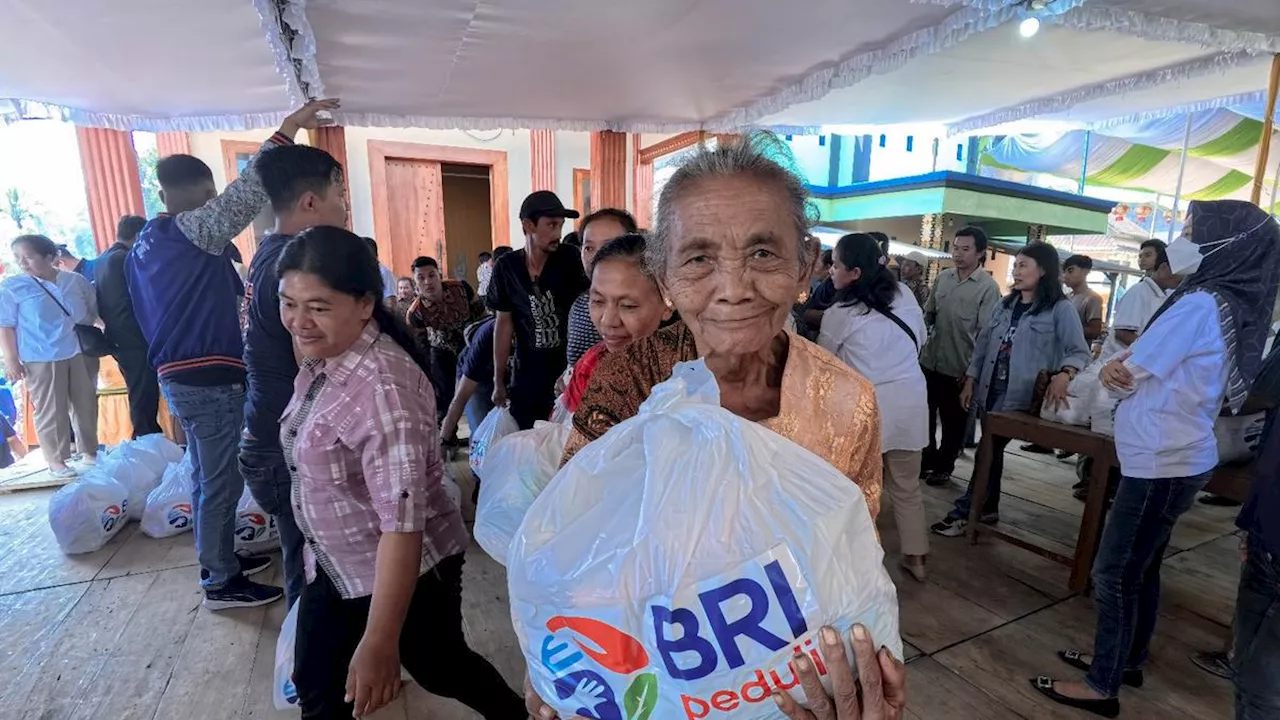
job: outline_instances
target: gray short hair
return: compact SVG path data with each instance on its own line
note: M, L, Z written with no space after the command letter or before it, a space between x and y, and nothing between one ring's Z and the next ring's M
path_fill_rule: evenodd
M788 146L773 133L756 131L711 149L702 148L680 166L663 187L659 197L653 231L646 245L646 262L653 274L660 278L665 276L666 261L675 222L674 206L691 185L708 178L747 175L774 186L785 195L791 219L797 232L802 268L811 228L818 223L819 216Z

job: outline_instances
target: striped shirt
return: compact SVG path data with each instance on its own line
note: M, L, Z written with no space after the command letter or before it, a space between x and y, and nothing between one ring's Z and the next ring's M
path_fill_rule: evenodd
M315 579L318 562L345 600L367 596L373 593L378 543L383 532L424 533L420 573L425 573L442 560L465 550L469 539L459 510L445 493L435 417L434 394L424 373L403 349L370 322L352 346L339 356L325 360L305 359L296 379L294 396L281 419L281 442L289 461L295 517L306 541L304 559L308 583Z
M603 340L591 319L590 314L589 292L583 292L574 302L570 311L568 324L567 359L568 365L572 366L591 348Z

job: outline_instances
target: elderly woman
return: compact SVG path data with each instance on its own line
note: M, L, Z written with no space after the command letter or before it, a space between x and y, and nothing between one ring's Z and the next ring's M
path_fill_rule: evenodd
M792 306L807 289L818 246L807 234L812 222L803 182L768 156L777 151L771 136L755 136L747 140L699 152L674 173L660 194L654 232L646 247L646 260L671 308L679 312L682 320L626 347L604 359L593 375L574 420L565 460L618 423L635 415L653 386L668 379L676 363L702 358L718 380L723 408L757 422L823 458L861 487L873 518L878 512L882 478L879 417L872 384L825 350L784 329ZM535 717L550 717L551 710L527 688L525 701Z
M34 408L37 439L52 475L62 480L76 477L76 471L67 464L71 454L70 418L74 422L77 444L87 465L95 464L98 444L96 381L99 361L83 353L74 327L91 324L97 319L96 298L91 285L82 275L57 269L58 248L49 238L39 235L22 235L12 241L12 250L21 273L0 283L0 341L7 378L12 384L25 378Z

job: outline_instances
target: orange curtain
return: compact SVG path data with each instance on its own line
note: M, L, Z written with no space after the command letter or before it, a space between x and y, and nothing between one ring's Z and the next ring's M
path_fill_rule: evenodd
M117 224L121 216L128 214L143 215L144 207L137 158L130 133L111 129L76 127L90 221L97 249L106 250L114 241Z
M349 178L350 171L347 166L347 158L345 128L341 126L328 126L307 131L311 145L324 150L336 159L343 168L343 174L344 194L346 198L348 209L351 205ZM351 228L350 212L348 210L347 229Z
M530 134L532 177L532 191L546 190L556 191L554 139L554 133L550 130L531 130Z
M156 136L157 151L160 158L182 154L191 154L190 139L188 134L184 132L158 132Z
M627 134L608 131L591 133L590 156L590 173L591 205L593 209L626 207Z

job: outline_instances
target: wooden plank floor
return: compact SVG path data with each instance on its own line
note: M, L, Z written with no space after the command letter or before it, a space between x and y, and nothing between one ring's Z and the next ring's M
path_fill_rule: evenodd
M274 710L271 698L274 651L285 606L212 613L202 608L191 534L165 540L148 539L131 524L100 552L67 558L57 549L46 519L49 489L0 494L0 718L7 720L113 719L130 720L285 720L298 714ZM906 577L896 566L897 537L890 507L885 509L880 523L890 571L898 585L912 720L1078 719L1086 716L1042 701L1026 680L1044 672L1068 679L1080 676L1055 658L1056 649L1091 646L1094 621L1092 600L1066 592L1067 568L990 538L973 548L962 539L931 537L930 580L922 585ZM1163 574L1162 616L1144 689L1123 691L1121 718L1203 719L1230 718L1231 684L1197 670L1187 658L1194 651L1218 648L1229 632L1238 568L1233 510L1196 505L1177 527ZM1071 544L1083 505L1069 495L1074 478L1067 463L1011 449L1006 464L1003 521L1052 542ZM464 574L464 621L471 646L490 659L513 687L518 687L525 666L509 621L504 570L473 545ZM373 717L377 720L466 719L479 717L454 701L432 696L411 684L399 700ZM940 518L963 487L959 484L925 490L929 521ZM465 461L449 464L451 475L467 477ZM956 476L966 478L971 466L963 459ZM267 577L278 582L278 568Z

